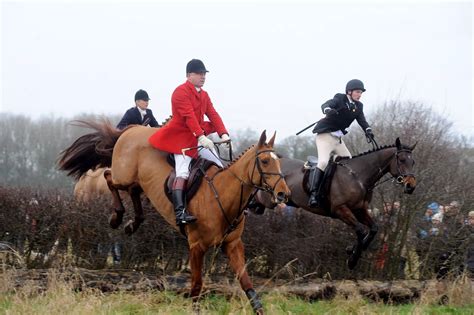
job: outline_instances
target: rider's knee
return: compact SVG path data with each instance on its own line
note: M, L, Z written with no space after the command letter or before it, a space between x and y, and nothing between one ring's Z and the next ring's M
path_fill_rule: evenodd
M317 166L320 170L324 171L326 168L328 164L328 161L324 160L319 160Z
M187 180L189 177L189 171L180 170L176 170L176 177L178 177L183 178Z

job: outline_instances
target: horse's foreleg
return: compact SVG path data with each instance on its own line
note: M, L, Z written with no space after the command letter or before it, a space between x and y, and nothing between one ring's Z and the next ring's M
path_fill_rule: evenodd
M247 297L250 301L251 306L256 314L263 314L263 306L258 295L255 291L249 276L246 270L245 266L244 247L242 241L239 239L238 241L231 243L225 244L225 252L229 259L229 262L231 267L235 273L240 283L241 287L245 292Z
M367 210L368 209L361 209L361 212L357 215L357 219L363 224L366 225L369 229L369 231L365 236L362 241L362 250L366 250L369 246L373 240L378 231L378 226L373 220Z
M190 253L189 257L192 276L191 277L191 290L190 295L194 303L197 303L202 287L202 277L203 259L205 252L198 243L190 248Z
M132 200L135 214L135 216L134 220L129 220L125 226L124 230L127 235L131 235L132 234L138 229L140 225L144 220L143 210L140 195L143 191L139 185L135 185L129 188L129 193Z
M341 221L354 228L355 232L357 236L357 243L347 252L351 255L347 261L348 269L354 269L362 253L364 240L368 234L366 231L366 226L359 222L352 212L351 209L344 205L343 205L333 210L335 214Z
M125 210L117 188L113 184L110 170L106 170L104 173L105 178L110 191L111 191L113 198L112 202L113 212L109 219L109 223L111 228L115 229L119 227L123 220L123 217Z

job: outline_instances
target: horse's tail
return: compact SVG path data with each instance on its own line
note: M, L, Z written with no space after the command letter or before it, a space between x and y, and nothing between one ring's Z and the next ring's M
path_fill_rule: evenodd
M92 129L96 131L86 134L78 138L72 145L61 152L57 163L60 170L67 171L67 176L72 176L78 179L90 169L94 169L97 167L111 167L113 148L121 134L130 127L120 130L116 129L106 118L100 121L85 121L77 120L73 122L73 125Z

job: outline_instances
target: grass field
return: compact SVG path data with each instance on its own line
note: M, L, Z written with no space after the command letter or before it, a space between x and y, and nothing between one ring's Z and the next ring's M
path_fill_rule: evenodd
M34 286L25 285L18 289L12 289L13 285L11 280L4 277L0 284L0 314L189 314L193 313L193 306L190 300L172 292L165 292L151 291L143 293L113 293L105 294L99 291L91 289L75 293L70 283L58 279L49 281L48 289L42 293L38 293ZM416 304L392 305L370 302L359 296L355 295L348 298L337 296L330 301L309 302L298 298L285 296L276 293L264 294L262 298L267 314L474 314L474 304L471 287L467 290L471 292L465 292L466 287L455 283L455 287L446 291L451 301L448 305L439 305L438 300L433 297L426 296L422 298ZM200 305L201 314L252 314L252 310L243 294L228 298L218 295L210 295L202 299Z

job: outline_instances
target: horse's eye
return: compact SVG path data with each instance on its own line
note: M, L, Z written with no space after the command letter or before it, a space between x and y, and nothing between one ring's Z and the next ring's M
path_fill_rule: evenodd
M262 164L264 165L268 165L269 164L269 160L261 160Z
M399 160L401 163L405 163L406 161L406 159L402 158Z

